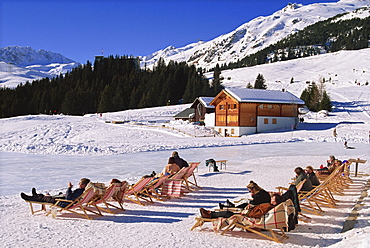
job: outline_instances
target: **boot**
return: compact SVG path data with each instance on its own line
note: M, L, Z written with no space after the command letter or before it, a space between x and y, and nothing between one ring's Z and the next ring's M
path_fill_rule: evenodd
M203 208L200 208L200 212L202 217L204 218L211 219L211 211L207 210Z
M21 198L27 201L32 201L33 199L33 197L29 196L24 193L21 193Z
M219 208L222 209L226 206L225 205L221 203L219 203Z
M226 202L225 206L227 207L231 207L234 208L235 206L235 204L231 202L227 199Z
M33 196L37 195L36 189L34 188L32 188L32 194Z

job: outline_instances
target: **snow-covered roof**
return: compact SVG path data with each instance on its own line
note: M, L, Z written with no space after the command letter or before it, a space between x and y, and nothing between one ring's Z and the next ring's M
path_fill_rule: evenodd
M289 92L285 91L285 92L277 90L250 89L246 88L226 88L224 90L240 102L249 102L268 103L272 103L295 104L305 104L305 102L296 96Z
M199 100L205 107L209 108L213 108L216 106L210 105L210 102L215 98L213 97L198 97Z

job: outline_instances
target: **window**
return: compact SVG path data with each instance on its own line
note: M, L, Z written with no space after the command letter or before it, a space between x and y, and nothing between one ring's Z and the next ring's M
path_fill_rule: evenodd
M236 109L236 104L229 104L228 107L228 109Z
M268 118L265 118L264 120L264 124L268 124L269 122L268 123Z
M238 116L229 116L231 115L227 116L227 121L230 122L237 122L238 120Z
M262 104L258 106L260 107L258 108L263 109L264 107L264 105Z
M272 124L277 124L277 119L275 118L272 119Z
M219 108L221 110L225 110L225 105L220 105Z
M273 109L273 105L267 105L268 110L269 109Z

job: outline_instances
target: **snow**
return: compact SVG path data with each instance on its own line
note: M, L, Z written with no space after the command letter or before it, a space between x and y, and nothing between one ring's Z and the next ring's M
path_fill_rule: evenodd
M279 90L266 90L260 89L238 88L225 88L225 92L226 91L233 96L240 102L253 102L260 103L258 102L277 103L300 104L304 105L305 103L301 99L294 95L288 92Z
M297 130L280 130L235 138L214 136L212 130L206 127L193 125L183 121L174 121L172 117L191 105L187 104L101 114L90 114L83 116L47 115L31 115L0 119L0 221L0 247L49 247L54 246L73 247L246 247L305 247L369 247L370 243L370 200L365 186L369 179L370 169L369 162L359 165L359 177L352 176L354 182L343 196L335 196L340 201L337 208L325 208L323 216L308 215L313 221L306 223L301 221L295 230L288 233L289 239L281 245L253 234L234 231L222 236L213 232L211 226L206 224L201 230L190 231L200 207L211 209L227 199L249 198L245 187L251 179L267 190L274 190L276 186L287 186L294 174L294 167L311 165L316 168L325 163L329 155L334 155L342 160L352 158L369 159L370 151L369 141L370 121L370 86L364 84L369 78L368 48L358 51L344 52L262 66L223 72L226 86L243 88L259 73L264 74L268 89L286 88L298 96L306 86L306 80L318 80L318 76L327 77L332 74L332 82L324 84L334 103L334 111L327 116L309 111ZM80 178L87 177L96 182L108 183L113 178L135 182L142 176L162 169L174 149L189 162L202 162L196 174L197 180L202 189L190 193L181 198L145 206L124 202L125 211L114 215L106 214L100 218L89 220L59 214L56 219L42 214L31 215L28 204L19 197L20 192L30 193L31 187L36 187L39 192L54 194L66 190L68 180L76 185ZM342 227L363 191L365 196L362 202L358 202L359 216L353 229L342 233ZM228 159L227 168L218 173L211 172L205 165L205 159ZM356 149L344 149L344 141ZM335 138L332 134L335 127L339 135ZM294 83L289 85L290 77L294 77Z
M162 57L167 64L171 60L180 62L183 61L207 69L213 68L218 64L227 64L231 62L237 62L238 60L256 52L284 38L290 34L301 30L310 25L337 15L354 11L340 18L363 18L367 16L366 11L362 11L356 12L355 10L362 7L370 6L370 0L344 0L333 3L317 3L306 5L289 3L286 7L268 16L260 16L238 27L230 33L222 35L209 41L202 41L194 43L178 48L169 46L150 55L141 57L141 65L151 69Z

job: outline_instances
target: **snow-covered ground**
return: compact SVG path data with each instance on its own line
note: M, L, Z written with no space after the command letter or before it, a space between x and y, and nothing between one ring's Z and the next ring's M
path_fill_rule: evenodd
M81 117L57 115L53 116L39 115L0 119L0 247L150 247L348 247L370 247L370 200L365 189L366 196L362 202L358 202L359 214L354 229L341 234L343 225L356 203L370 178L369 162L359 165L360 174L343 196L335 196L340 201L336 209L324 208L325 212L323 216L308 215L313 219L308 223L301 222L295 230L288 233L289 238L282 245L266 240L254 234L235 231L223 236L214 233L208 224L202 230L190 231L200 207L214 208L227 199L249 198L245 187L251 179L267 190L274 190L276 186L287 186L294 174L294 167L311 165L317 168L326 161L329 155L334 155L343 160L353 158L369 159L370 149L369 141L370 121L370 86L363 83L369 80L369 66L363 60L361 52L357 58L357 64L348 60L348 69L363 79L359 86L350 80L338 80L333 84L325 84L334 104L334 111L327 117L310 112L305 117L305 123L300 124L298 130L280 130L276 132L255 134L237 138L214 137L211 129L172 120L172 116L190 105L182 105L109 113L105 113L101 116L92 114ZM19 196L20 191L28 193L34 185L40 192L56 193L65 190L69 180L76 185L80 178L87 177L93 181L107 183L114 177L134 183L143 175L161 170L174 149L188 161L198 161L202 162L196 175L199 183L203 188L180 198L145 206L128 203L124 204L126 211L92 220L59 216L55 219L39 214L34 216L30 214L29 207ZM273 74L297 78L297 82L290 84L288 89L299 96L306 85L304 81L313 70L319 71L325 67L340 76L343 69L317 64L311 71L301 69L309 62L300 64L297 60L296 65L284 64L289 68L300 73L287 75L283 69L272 68L272 65L244 69L245 78L249 77L251 70L257 70L265 75L269 89L274 89L278 83L269 81ZM227 168L218 173L210 172L205 165L205 159L228 159ZM240 69L222 73L228 75L243 87L246 81L237 81ZM356 149L343 149L344 141ZM335 139L332 134L335 127L339 135ZM126 122L114 125L113 121ZM226 86L239 86L230 84L229 79ZM355 71L361 67L362 71Z

